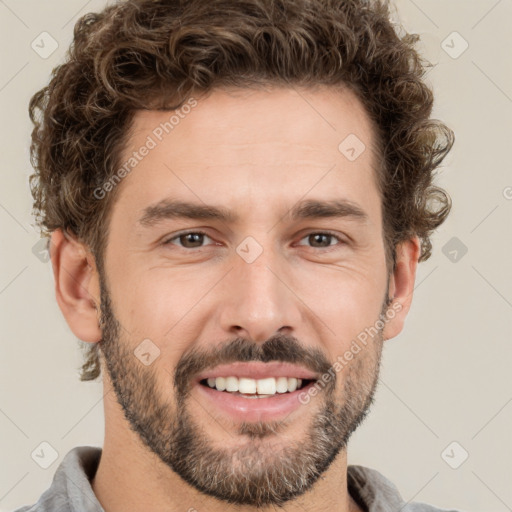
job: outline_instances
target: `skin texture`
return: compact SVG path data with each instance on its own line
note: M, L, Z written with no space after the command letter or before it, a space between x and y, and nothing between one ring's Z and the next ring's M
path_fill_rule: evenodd
M386 269L380 198L375 179L372 125L358 100L349 92L323 88L304 90L283 88L271 90L219 90L198 99L198 105L121 181L112 214L104 263L105 276L100 276L89 249L58 230L53 234L51 250L58 302L74 335L90 343L102 342L106 424L104 450L92 487L106 512L156 510L252 511L281 509L287 511L360 510L346 491L346 441L368 411L376 384L383 341L400 333L410 306L419 251L417 237L398 246L396 268L389 276ZM387 296L393 299L395 313L359 353L315 396L280 422L236 422L219 411L191 385L194 377L211 364L235 360L263 360L264 356L298 364L318 372L325 371L351 347L351 342L385 313ZM237 221L162 219L150 227L140 224L145 208L167 198L223 207L238 215ZM364 220L351 217L291 220L287 214L299 200L349 200L368 215ZM137 112L124 157L129 158L161 122L169 120L169 112ZM337 147L350 134L356 134L367 148L355 161L349 161ZM149 367L140 363L133 351L147 338L161 351ZM250 235L263 251L251 264L244 260L235 249ZM175 237L184 231L205 232L206 237ZM308 236L329 231L334 237Z

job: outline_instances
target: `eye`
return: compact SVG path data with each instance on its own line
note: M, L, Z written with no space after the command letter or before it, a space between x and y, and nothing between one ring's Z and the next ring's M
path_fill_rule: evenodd
M201 231L192 231L190 232L180 233L170 238L163 242L163 246L168 244L177 245L185 249L191 249L204 247L205 238L212 240L207 234ZM307 235L300 240L308 240L308 242L312 244L311 247L319 249L324 249L345 243L343 239L338 236L328 232L315 232ZM300 243L297 245L306 245L301 243Z
M171 244L180 246L187 249L192 248L198 248L203 247L203 243L205 237L212 240L207 234L201 231L194 231L192 232L181 233L163 242L163 245ZM175 244L174 241L179 241L179 244Z
M332 244L333 239L343 245L344 241L340 237L331 233L327 232L315 232L307 235L300 240L304 240L306 239L311 243L313 248L327 248L336 245L336 243ZM303 244L297 244L300 245L305 245Z

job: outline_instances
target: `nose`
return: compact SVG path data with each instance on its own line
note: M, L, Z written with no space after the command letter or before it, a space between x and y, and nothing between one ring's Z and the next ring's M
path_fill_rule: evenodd
M263 343L278 332L292 335L297 329L301 320L300 300L294 292L290 285L289 272L285 269L286 262L278 261L279 257L269 250L265 250L255 261L249 263L235 253L233 260L234 267L223 284L226 299L222 302L220 317L221 327L225 333L249 339L253 341Z

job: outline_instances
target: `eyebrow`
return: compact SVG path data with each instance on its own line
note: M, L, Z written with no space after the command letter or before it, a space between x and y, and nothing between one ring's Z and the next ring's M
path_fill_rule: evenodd
M144 209L142 217L138 221L143 227L150 227L162 220L177 218L183 218L195 220L215 220L227 223L235 223L239 217L231 211L222 207L205 205L177 200L165 199ZM335 200L303 200L296 204L283 218L288 217L293 221L309 219L326 218L350 218L363 222L368 222L368 215L360 206L346 199L339 199Z

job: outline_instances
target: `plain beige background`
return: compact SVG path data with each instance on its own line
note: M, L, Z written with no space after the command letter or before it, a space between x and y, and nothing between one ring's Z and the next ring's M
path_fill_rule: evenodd
M512 144L512 96L511 47L512 2L508 0L398 0L398 12L406 30L421 34L424 55L436 65L427 75L436 95L435 116L446 122L456 133L456 144L440 171L438 183L449 190L454 204L451 216L435 236L433 258L420 265L412 309L403 334L386 344L376 405L349 445L349 463L374 467L396 484L405 499L476 512L503 512L512 510L512 442L512 381L509 374L512 360L512 170L509 157ZM78 376L81 357L79 343L68 328L54 299L51 266L32 253L39 237L32 218L28 179L31 169L28 154L30 127L27 111L30 96L47 82L51 69L61 61L70 42L74 23L81 14L103 8L104 0L2 1L0 7L1 74L0 81L2 168L0 194L0 222L2 233L0 272L1 356L0 422L2 458L0 473L0 512L35 502L48 486L59 463L71 447L103 444L102 384L80 382ZM59 456L46 470L40 467L30 456L44 442L49 443ZM50 51L52 42L44 31L59 45L53 54L44 58L30 46L44 37L46 51Z

